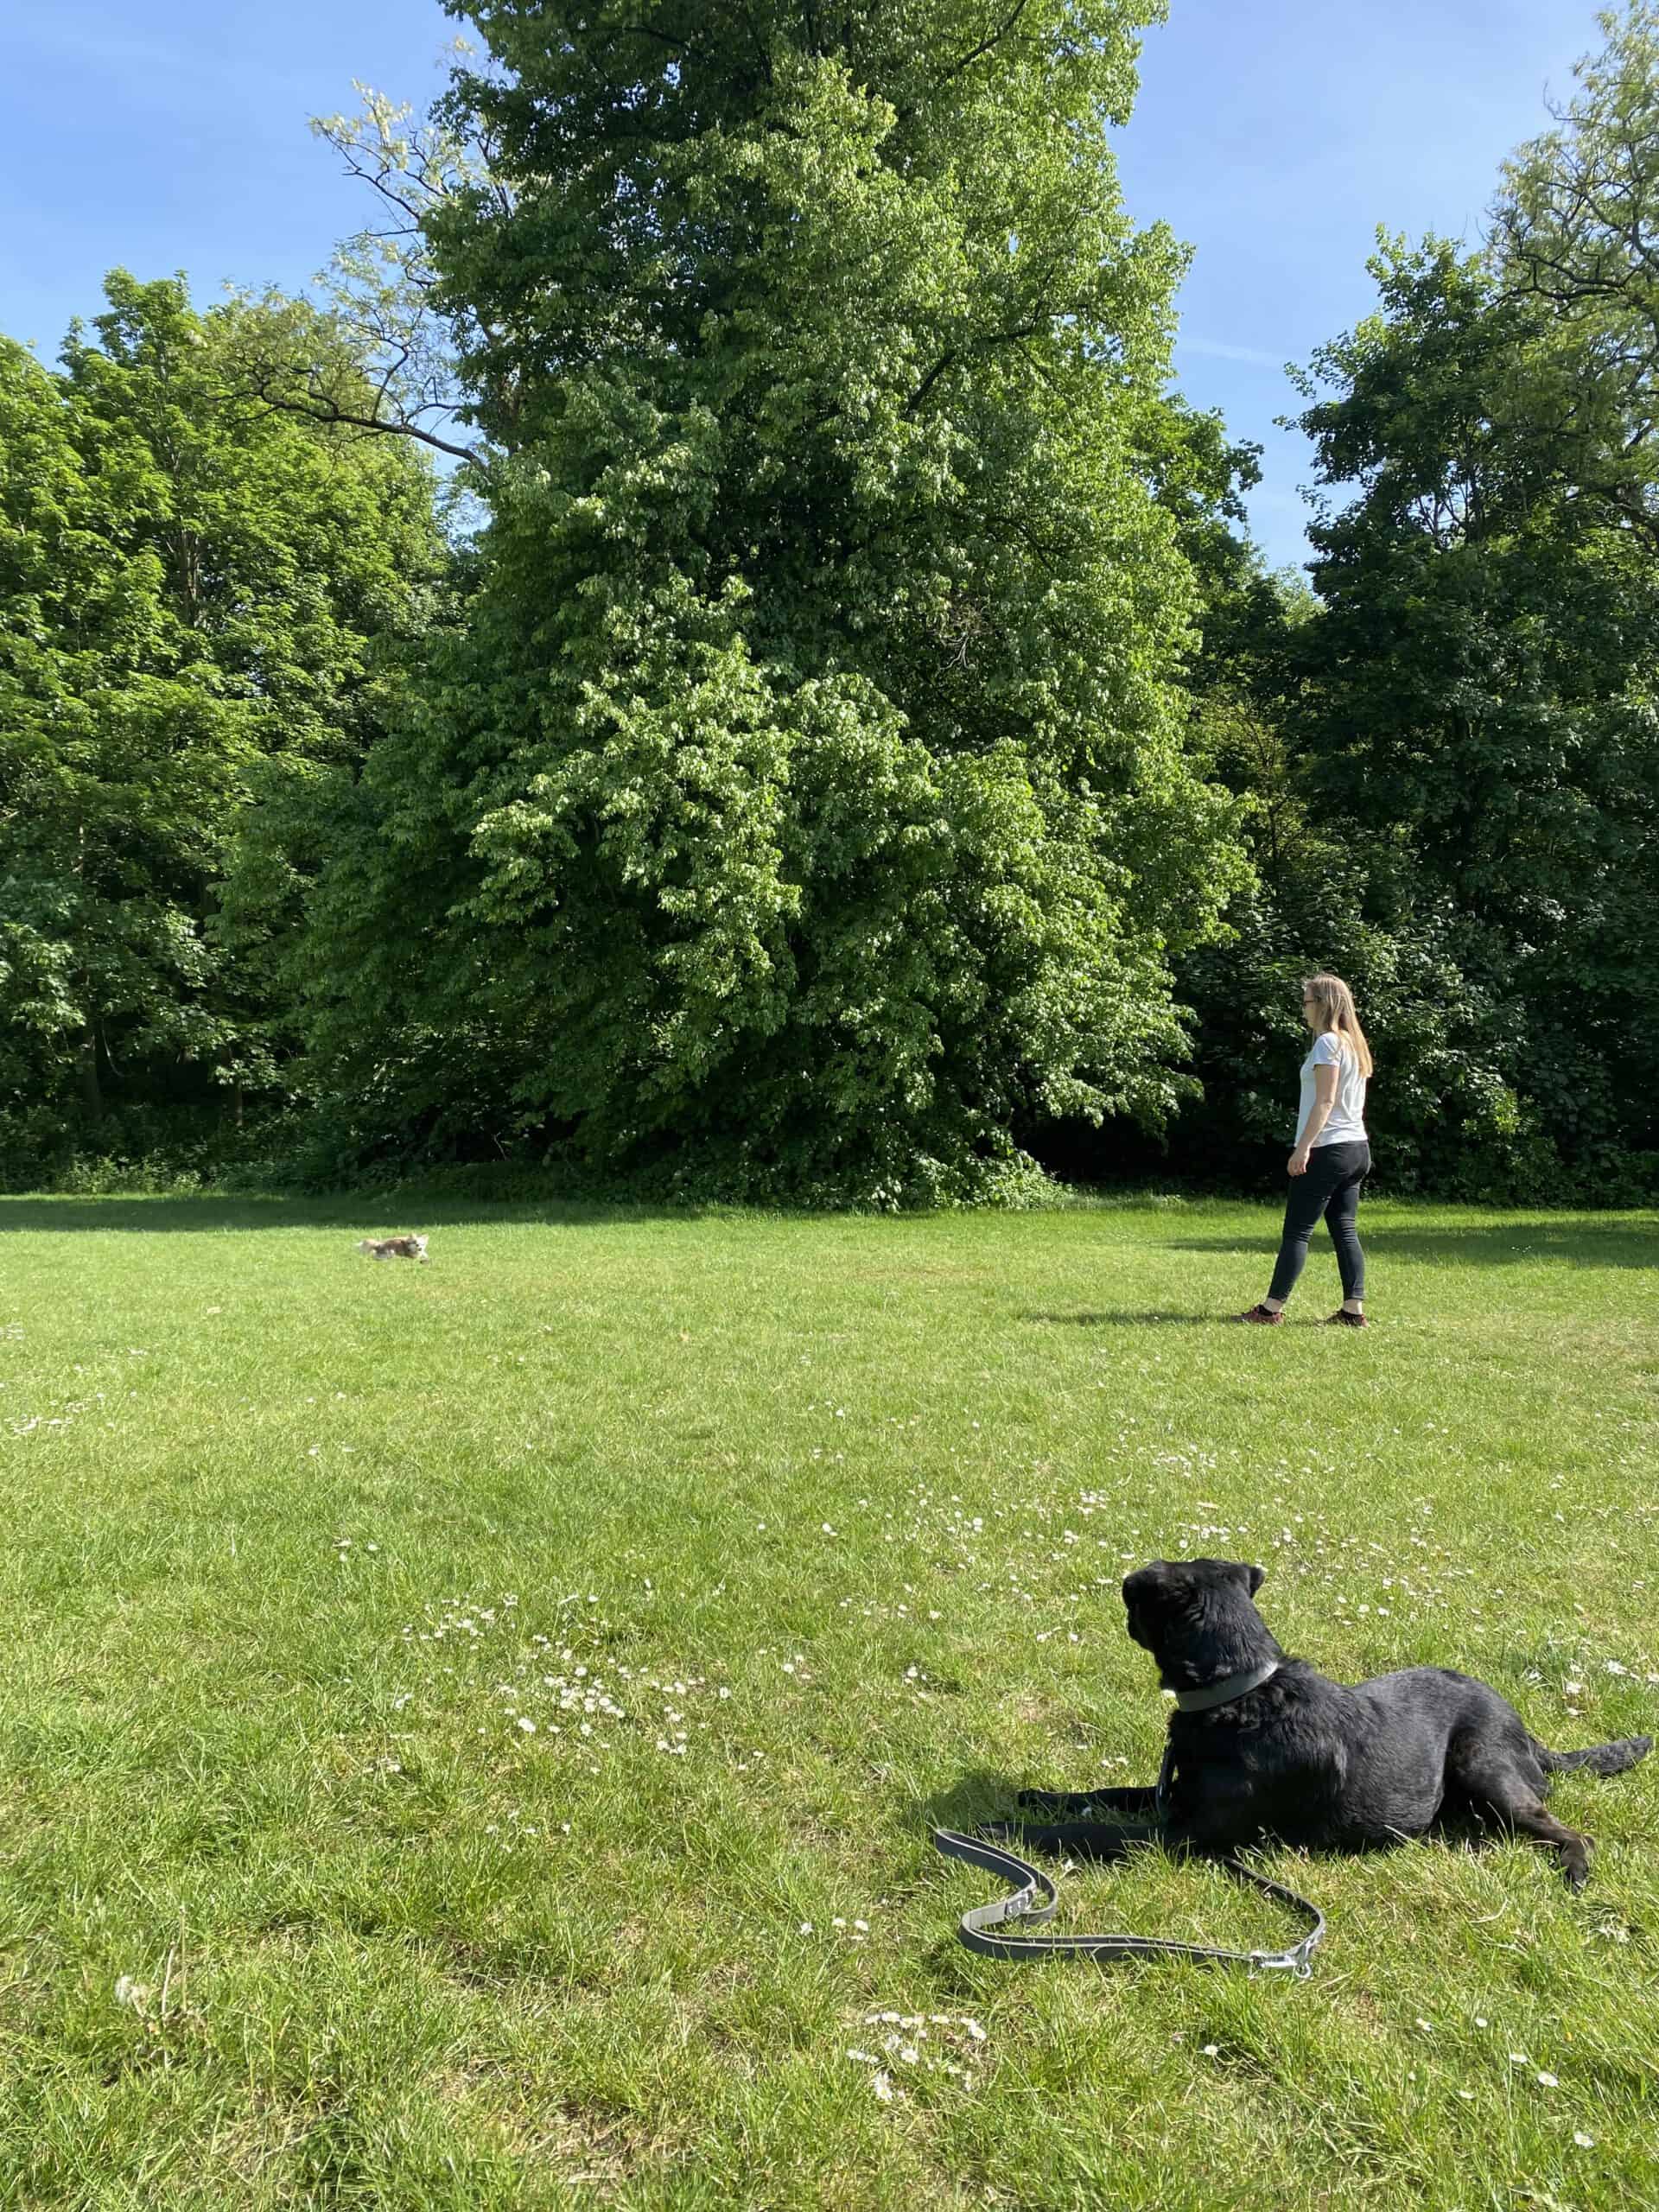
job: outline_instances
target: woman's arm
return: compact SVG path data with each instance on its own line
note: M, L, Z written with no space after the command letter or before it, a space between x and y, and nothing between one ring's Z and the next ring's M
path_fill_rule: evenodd
M1306 1124L1300 1132L1288 1163L1288 1173L1294 1176L1306 1173L1311 1148L1327 1121L1335 1104L1339 1071L1336 1064L1318 1065L1313 1071L1315 1097Z

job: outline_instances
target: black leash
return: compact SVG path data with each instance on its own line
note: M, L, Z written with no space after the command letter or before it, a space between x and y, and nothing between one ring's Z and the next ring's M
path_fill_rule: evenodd
M1245 1966L1252 1973L1287 1969L1302 1979L1312 1976L1311 1955L1324 1938L1326 1925L1322 1912L1310 1902L1229 1856L1217 1861L1230 1873L1307 1917L1309 1930L1296 1945L1277 1952L1241 1952L1121 1934L1046 1935L996 1933L1013 1921L1038 1926L1052 1918L1058 1907L1056 1885L1046 1874L995 1843L938 1828L931 1838L938 1852L1016 1884L1015 1891L995 1904L964 1912L959 1924L960 1939L969 1949L992 1957L1026 1960L1079 1955L1102 1958L1156 1956Z

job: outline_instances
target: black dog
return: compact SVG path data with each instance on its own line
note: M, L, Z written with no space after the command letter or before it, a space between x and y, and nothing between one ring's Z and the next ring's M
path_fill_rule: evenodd
M1504 1698L1479 1681L1450 1670L1417 1667L1348 1688L1327 1680L1304 1661L1284 1654L1252 1602L1264 1571L1240 1562L1203 1559L1148 1564L1122 1584L1130 1637L1156 1657L1163 1686L1177 1694L1160 1789L1104 1790L1080 1796L1028 1791L1018 1800L1023 1810L1092 1815L1112 1811L1150 1816L1141 1824L1081 1818L1060 1825L1001 1830L1042 1848L1113 1858L1137 1841L1221 1856L1267 1838L1311 1848L1357 1850L1420 1835L1448 1814L1487 1819L1553 1848L1570 1886L1581 1890L1587 1877L1589 1840L1553 1818L1542 1803L1553 1773L1581 1768L1608 1777L1636 1764L1651 1748L1646 1735L1565 1754L1540 1745Z

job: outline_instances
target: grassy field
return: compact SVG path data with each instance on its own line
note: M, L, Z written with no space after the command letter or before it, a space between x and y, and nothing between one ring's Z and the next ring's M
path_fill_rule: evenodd
M1363 1860L1262 1859L1327 1908L1332 1930L1310 1982L1168 1965L1014 1967L963 1952L953 1923L996 1885L936 1858L926 1829L1004 1812L1017 1785L1153 1778L1166 1711L1116 1594L1129 1564L1205 1552L1262 1562L1262 1607L1281 1640L1344 1679L1429 1661L1484 1675L1559 1747L1651 1729L1659 1707L1656 1217L1465 1214L1376 1204L1366 1211L1376 1326L1363 1336L1306 1326L1338 1300L1328 1246L1277 1332L1212 1325L1262 1293L1275 1223L1262 1208L1154 1203L1008 1217L820 1220L443 1206L409 1222L340 1205L191 1200L0 1202L0 1566L10 1652L0 1694L0 2204L152 2207L944 2206L1604 2208L1659 2198L1659 1758L1617 1783L1566 1777L1555 1802L1600 1846L1589 1892L1574 1901L1537 1849L1425 1843ZM1276 1946L1294 1926L1216 1873L1149 1855L1064 1878L1064 1924ZM372 1265L351 1240L406 1225L431 1232L431 1266Z

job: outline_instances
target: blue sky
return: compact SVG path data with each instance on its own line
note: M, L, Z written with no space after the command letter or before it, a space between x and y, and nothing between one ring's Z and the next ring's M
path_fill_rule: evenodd
M1221 407L1234 434L1265 444L1265 480L1251 502L1252 529L1274 562L1301 560L1307 447L1273 422L1299 404L1281 369L1363 316L1372 302L1364 263L1377 227L1477 237L1503 154L1544 125L1543 93L1567 90L1573 60L1598 42L1595 0L1171 0L1171 22L1147 34L1139 108L1116 147L1125 191L1137 219L1165 219L1196 251L1183 299L1179 378L1196 404ZM7 66L0 74L0 328L53 354L71 315L97 312L102 271L120 264L145 277L184 269L204 304L224 281L299 286L327 259L334 240L364 220L362 198L306 129L308 116L351 105L353 76L422 105L442 81L436 57L459 28L429 0L0 0Z
M1182 297L1178 379L1194 404L1221 409L1233 434L1263 444L1263 482L1250 501L1251 531L1274 563L1303 560L1306 507L1298 489L1313 474L1307 442L1274 423L1302 405L1282 371L1366 315L1376 299L1365 267L1379 225L1415 236L1431 230L1477 244L1504 155L1548 125L1543 95L1570 92L1573 61L1602 42L1594 18L1602 0L1171 0L1169 22L1146 35L1141 100L1116 148L1127 200L1137 220L1165 219L1196 251Z

